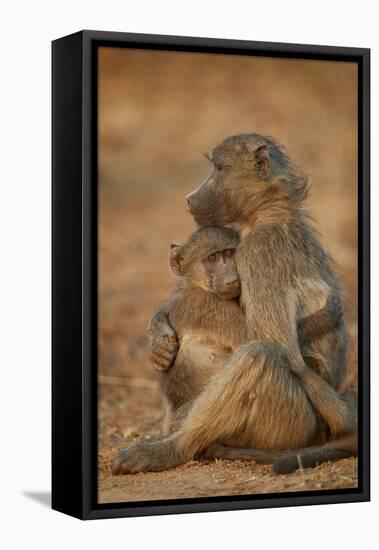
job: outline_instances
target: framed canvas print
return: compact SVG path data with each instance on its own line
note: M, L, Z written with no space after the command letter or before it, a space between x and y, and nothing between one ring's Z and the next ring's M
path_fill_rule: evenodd
M53 508L82 519L364 501L369 500L369 53L367 49L84 31L53 41L53 56Z

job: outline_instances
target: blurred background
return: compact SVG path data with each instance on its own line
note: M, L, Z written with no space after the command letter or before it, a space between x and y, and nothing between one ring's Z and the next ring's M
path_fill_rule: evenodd
M185 207L185 195L202 182L209 170L209 164L202 154L228 135L243 132L256 132L272 135L284 144L292 157L310 177L312 187L308 205L326 247L335 259L345 293L346 316L351 340L348 382L354 381L356 372L357 258L357 66L349 63L106 48L99 49L99 393L99 460L100 500L104 502L153 498L199 495L199 483L207 494L229 494L246 490L253 492L268 492L273 489L271 478L265 478L260 487L244 482L243 489L231 481L204 489L205 479L190 482L178 469L184 486L170 493L174 473L145 475L145 482L138 481L139 476L130 476L116 483L109 475L109 462L116 449L145 434L153 434L158 430L162 414L162 404L153 369L148 359L146 325L154 310L165 300L171 284L167 256L170 242L184 240L195 227ZM333 482L326 466L309 475L307 489L320 482L327 488L356 482L355 463L346 461L348 472ZM274 490L299 490L295 476L292 485Z

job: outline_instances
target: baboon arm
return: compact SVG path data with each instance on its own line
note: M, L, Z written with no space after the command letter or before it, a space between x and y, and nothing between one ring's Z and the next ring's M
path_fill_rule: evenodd
M148 340L150 348L150 358L156 369L162 371L169 369L176 357L178 350L178 341L176 333L169 321L169 304L166 304L154 313L148 325Z
M289 366L294 373L305 370L307 368L302 357L297 336L296 309L295 301L291 308L288 304L289 300L284 290L275 286L273 288L269 283L271 277L267 273L267 279L258 282L253 280L254 275L252 272L244 289L243 298L249 339L264 342L276 342L282 345L287 351L290 361Z
M296 265L297 257L288 242L288 236L279 227L272 226L259 228L243 240L238 248L236 257L237 265L241 280L241 304L245 312L247 327L248 339L266 342L274 341L282 345L293 355L294 362L299 364L298 369L304 365L298 344L297 323L297 299L292 282L292 274L288 266Z
M338 296L330 296L324 308L311 315L301 320L298 326L298 335L300 346L301 346L334 330L340 326L343 314L343 310L341 302Z
M269 232L265 230L258 230L253 237L248 237L238 251L238 266L242 282L242 301L245 309L248 333L251 339L265 342L272 341L282 344L288 355L288 365L290 369L302 382L305 393L314 407L320 414L328 426L333 435L346 433L349 429L351 415L348 406L340 398L333 388L317 373L306 364L301 354L298 341L296 316L297 306L296 296L292 288L290 273L286 265L295 265L299 259L294 251L288 243L287 236L277 228L272 228ZM247 260L252 257L258 259L253 266ZM273 248L277 249L276 254L267 254Z

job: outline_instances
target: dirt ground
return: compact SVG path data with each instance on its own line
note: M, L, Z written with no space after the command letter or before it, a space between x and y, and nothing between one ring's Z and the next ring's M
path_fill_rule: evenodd
M109 50L100 54L100 145L99 365L99 502L135 501L206 496L282 492L357 487L357 464L355 459L347 459L283 476L272 474L269 466L227 461L193 462L167 472L111 477L110 463L118 449L137 439L155 436L159 431L164 410L154 371L148 359L146 325L152 313L164 300L172 283L167 262L168 243L183 241L195 227L186 211L183 198L207 175L208 166L201 154L224 136L243 131L259 131L277 136L310 175L313 186L309 205L322 239L336 261L345 293L346 318L351 339L351 348L347 381L354 385L356 377L357 304L356 193L356 70L351 64L235 58L232 62L223 56L215 61L206 56Z

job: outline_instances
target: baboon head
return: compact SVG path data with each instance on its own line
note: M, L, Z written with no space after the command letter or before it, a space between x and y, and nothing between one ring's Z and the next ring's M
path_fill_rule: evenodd
M213 166L213 170L206 180L194 191L187 196L188 207L195 220L200 226L213 225L220 225L250 220L253 214L263 208L267 208L271 202L280 200L282 204L286 201L299 202L305 198L306 184L306 178L298 173L284 149L273 138L257 134L242 134L228 137L215 147L207 156Z
M221 227L203 227L194 232L185 243L181 245L173 243L170 248L169 257L170 266L174 274L180 277L184 277L188 283L195 287L199 287L208 292L215 294L224 299L230 299L238 297L240 293L240 281L234 256L239 242L239 234L232 229Z

